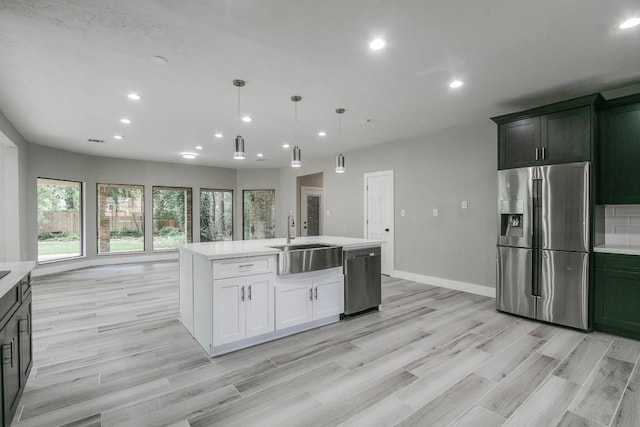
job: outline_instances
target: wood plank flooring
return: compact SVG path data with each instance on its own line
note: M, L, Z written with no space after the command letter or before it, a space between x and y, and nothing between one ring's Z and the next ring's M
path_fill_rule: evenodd
M97 267L34 279L33 286L34 367L14 421L15 426L295 426L577 426L640 426L640 342L598 333L587 334L496 312L492 299L403 280L383 277L383 310L344 320L335 324L215 358L210 360L178 320L178 263L168 262Z

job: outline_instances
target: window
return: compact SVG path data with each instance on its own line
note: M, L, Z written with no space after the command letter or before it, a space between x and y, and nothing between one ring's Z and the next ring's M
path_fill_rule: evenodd
M175 249L177 245L188 243L192 242L192 190L188 188L158 187L153 187L153 250L166 250Z
M37 178L38 224L38 259L39 263L83 256L82 209L82 183L78 182L43 178Z
M139 252L144 251L144 186L134 185L97 184L97 196L98 254L112 253Z
M243 190L243 239L247 240L252 239L266 239L275 237L275 190Z
M230 190L217 190L201 189L200 194L200 241L203 242L233 240L233 192Z

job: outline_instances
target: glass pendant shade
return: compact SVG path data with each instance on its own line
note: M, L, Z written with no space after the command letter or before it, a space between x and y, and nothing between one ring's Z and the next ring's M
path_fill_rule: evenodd
M292 151L292 157L291 166L294 167L300 167L302 166L301 155L301 151L298 146L295 146Z
M344 173L345 171L345 159L343 155L342 154L338 154L336 157L336 170L335 168L336 173Z
M245 159L244 139L239 135L235 138L235 144L234 159L239 159L237 160Z

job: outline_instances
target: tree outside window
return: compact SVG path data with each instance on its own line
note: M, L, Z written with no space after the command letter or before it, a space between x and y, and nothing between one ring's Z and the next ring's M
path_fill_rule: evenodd
M153 250L170 250L174 249L179 245L192 242L192 188L164 187L153 187Z
M254 239L266 239L275 237L275 190L243 190L243 237L245 240Z

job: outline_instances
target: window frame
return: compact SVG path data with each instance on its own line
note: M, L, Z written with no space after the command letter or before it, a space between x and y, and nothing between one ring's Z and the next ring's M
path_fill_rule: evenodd
M275 207L276 195L276 190L274 189L243 189L242 192L242 240L247 240L245 234L245 193L248 192L265 191L269 191L273 193L273 202ZM274 214L274 224L275 222L275 218L276 214ZM253 240L257 240L255 239L250 239ZM275 237L275 232L274 235Z
M85 228L86 220L85 216L86 212L85 199L86 201L86 183L83 181L78 181L70 179L51 178L42 176L36 176L36 219L38 218L39 212L39 204L38 193L39 181L42 180L65 182L79 184L79 210L78 214L79 220L80 254L78 255L41 261L40 262L39 244L38 246L39 240L40 229L37 224L36 241L36 260L37 265L41 265L86 258L86 232Z
M178 248L168 248L154 249L154 225L155 217L154 192L156 189L165 190L181 190L190 192L191 210L191 217L187 222L188 228L185 232L186 242L181 244L188 244L193 242L193 187L172 186L156 185L152 185L151 202L151 252L155 253L172 252L178 251ZM185 210L188 205L187 199L185 196Z
M146 189L144 184L126 184L104 183L96 183L96 255L101 256L130 255L128 254L140 254L146 252L147 247L146 234L146 224L145 205ZM142 209L142 224L143 250L111 252L100 252L100 237L99 239L100 231L100 210L99 201L100 195L99 191L100 185L130 187L142 187L142 201L141 205Z
M201 187L199 193L199 199L198 212L200 212L200 206L202 198L202 191L217 192L230 192L232 197L231 204L232 209L231 220L231 241L235 240L234 239L235 225L235 206L234 208L235 196L233 189L207 188ZM201 231L200 224L198 224L199 231L198 235L201 239Z

